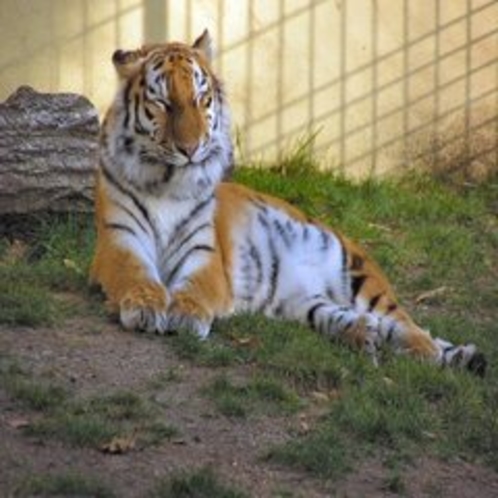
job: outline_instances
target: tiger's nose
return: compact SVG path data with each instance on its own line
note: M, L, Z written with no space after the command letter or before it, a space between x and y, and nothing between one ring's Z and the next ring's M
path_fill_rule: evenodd
M194 144L185 144L177 145L177 150L182 154L188 158L191 159L194 155L198 148L198 144L196 143L192 143Z

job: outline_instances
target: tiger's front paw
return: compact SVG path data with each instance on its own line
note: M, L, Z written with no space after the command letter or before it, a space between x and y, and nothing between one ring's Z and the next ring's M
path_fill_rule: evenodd
M120 302L120 321L124 328L128 330L137 330L149 332L165 333L168 329L167 308L168 302L166 290L163 286L159 284L152 283L145 285L139 285L129 290L124 296Z
M198 303L187 294L178 293L174 298L171 306L168 312L168 331L188 330L194 333L201 339L205 339L209 334L212 322L212 316Z
M183 330L192 332L198 336L202 340L207 338L211 329L211 321L203 320L193 316L176 314L172 314L168 316L168 321L167 330L170 332L178 332Z

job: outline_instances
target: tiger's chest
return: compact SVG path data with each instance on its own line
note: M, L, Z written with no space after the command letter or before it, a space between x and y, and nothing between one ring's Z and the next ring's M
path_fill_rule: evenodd
M172 199L156 199L148 200L147 204L154 233L157 265L162 280L171 292L182 288L191 276L206 264L210 255L215 249L215 234L213 220L215 204L213 195L204 199L179 201Z

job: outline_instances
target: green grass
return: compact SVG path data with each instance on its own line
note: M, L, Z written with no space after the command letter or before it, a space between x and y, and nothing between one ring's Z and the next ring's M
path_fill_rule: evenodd
M215 378L208 386L204 388L204 392L209 398L213 400L219 412L228 417L246 417L250 412L279 413L294 413L299 406L299 400L298 396L276 379L267 377L257 376L246 382L237 384L233 382L223 374Z
M110 442L114 437L128 435L128 433L123 433L122 428L101 416L97 415L89 415L75 414L71 409L63 408L52 414L34 422L26 428L25 432L28 436L35 437L39 439L56 439L63 442L72 447L88 447L99 448L104 444Z
M328 339L313 333L305 326L292 322L271 320L262 316L242 314L219 322L214 329L213 336L219 340L231 345L236 363L255 365L266 375L272 375L285 380L291 386L299 390L316 391L333 389L341 385L343 379L351 375L356 375L360 378L366 375L373 368L369 360L365 356L336 345Z
M48 325L56 323L61 314L57 301L51 294L47 294L45 288L31 284L23 280L22 272L18 272L14 267L7 270L0 268L0 322L8 325L27 326Z
M163 422L159 408L147 395L140 395L130 391L117 391L110 394L94 396L82 399L76 399L60 386L38 377L20 366L19 361L8 356L0 356L0 387L13 403L39 414L23 430L29 436L42 439L46 438L59 440L71 446L100 448L115 438L132 437L136 446L143 447L157 445L178 435L178 429Z
M235 180L295 203L308 214L342 231L365 246L387 273L401 299L417 321L434 335L458 342L474 342L486 353L491 367L485 379L476 379L464 372L449 371L386 354L379 368L373 368L368 358L317 335L297 323L272 321L259 316L238 316L216 322L210 340L201 342L194 335L182 333L157 342L174 349L187 368L191 363L218 370L219 375L203 389L222 415L246 418L245 423L262 414L295 417L296 406L305 414L314 412L313 392L338 393L321 407L321 414L305 433L292 431L286 444L261 450L267 460L309 472L324 479L335 479L352 470L367 456L399 462L385 480L386 490L403 493L403 463L418 455L480 462L498 471L498 342L496 338L498 279L498 223L497 214L498 182L496 178L483 185L457 189L424 175L411 173L400 177L354 182L339 176L319 172L301 152L277 169L239 168ZM0 241L0 323L37 325L54 323L68 315L57 295L66 291L79 293L86 297L86 278L93 242L92 220L80 221L70 217L40 224L24 255L12 262L7 258L10 241ZM175 437L175 429L159 422L148 399L127 393L77 401L46 384L32 380L12 364L2 375L2 387L15 402L43 413L38 424L29 429L40 434L61 439L69 444L97 446L115 436L129 433L138 427L144 440L153 441ZM179 380L181 372L172 370L152 380L151 390ZM416 305L416 296L442 286L447 289L435 299ZM193 487L196 473L182 476L175 486ZM153 496L174 496L172 479L158 485L165 494ZM239 382L241 369L252 374Z
M26 430L28 435L43 438L47 437L60 440L72 446L100 448L114 438L128 438L132 437L139 447L157 445L179 434L177 429L160 421L158 407L150 401L135 393L124 391L120 391L109 395L97 396L82 400L71 400L46 415L29 426Z
M160 480L152 491L148 495L149 498L246 498L249 497L244 492L237 490L230 486L223 484L211 468L205 467L197 470L181 472L171 476L166 477Z
M3 237L0 244L0 322L11 326L16 325L38 326L43 325L54 325L76 312L75 308L60 296L66 292L77 292L86 293L88 268L90 263L94 237L92 218L84 215L50 216L34 216L28 220L23 220L18 233L12 233L9 239Z
M67 392L60 386L51 384L44 380L36 380L20 366L18 362L12 358L0 355L0 386L12 400L29 409L40 411L48 411L61 405L67 398Z
M484 382L463 372L445 371L404 358L387 355L379 369L373 368L367 359L341 346L333 344L293 323L275 323L260 317L241 316L220 322L215 328L216 340L233 348L237 363L250 364L253 371L281 379L298 391L305 401L310 391L337 390L341 395L329 403L324 416L305 434L295 434L287 444L269 449L265 454L269 460L289 465L325 478L336 478L353 469L357 460L380 451L401 464L414 456L427 453L440 458L458 458L485 463L498 471L498 423L495 414L498 410L498 373L492 366ZM298 204L309 214L335 227L367 247L384 269L415 318L435 335L459 342L475 342L487 355L491 365L495 365L498 357L496 335L498 282L498 222L496 218L497 181L467 190L457 190L435 181L428 176L412 174L399 178L365 181L358 184L343 178L312 172L305 174L297 168L288 168L284 171L239 169L237 180ZM444 285L448 290L436 299L417 307L413 301L421 293ZM402 492L404 484L398 467L386 479L386 488ZM256 344L254 348L239 346L238 342Z
M202 341L196 334L186 331L181 332L165 339L168 345L172 347L179 358L186 360L194 360L199 364L211 367L224 367L232 365L236 359L232 349L226 345L209 341Z
M59 406L66 398L66 393L64 389L59 386L47 385L34 381L23 380L18 378L12 378L10 379L4 379L0 380L2 386L12 398L29 408L34 410L45 411Z
M301 471L308 472L315 476L330 479L339 478L353 469L354 456L340 433L340 429L335 427L331 424L323 424L306 436L298 437L283 445L277 446L267 451L263 457L268 461L283 464Z
M155 390L159 390L172 383L181 382L183 375L181 367L175 367L170 368L163 372L162 371L155 375L149 380L148 384L148 388Z
M60 474L45 474L29 476L25 477L22 482L16 490L14 496L19 498L26 497L40 496L47 497L58 497L56 496L66 497L113 498L117 495L112 490L112 489L96 479L81 475L75 472Z
M143 446L147 447L150 446L155 446L159 445L165 441L169 441L180 436L180 431L175 427L160 420L156 420L145 424L140 435L139 443Z
M265 455L269 460L293 466L321 477L336 478L353 467L355 461L376 452L386 453L401 461L408 455L414 456L428 453L443 458L460 458L479 461L498 470L496 451L498 447L498 426L495 415L497 402L491 391L469 376L446 371L437 371L406 360L398 360L379 372L364 378L362 382L346 383L341 390L344 395L330 404L328 413L309 434L296 437L286 444L273 448ZM387 370L393 382L386 383L382 377Z

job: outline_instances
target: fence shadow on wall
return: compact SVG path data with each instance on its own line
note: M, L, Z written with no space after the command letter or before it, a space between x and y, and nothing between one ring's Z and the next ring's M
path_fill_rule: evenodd
M494 0L456 0L460 8L456 14L448 16L442 1L425 3L412 0L393 2L386 0L274 0L267 2L237 1L237 14L245 20L238 37L226 37L234 5L230 0L211 0L209 15L214 27L212 33L218 47L217 68L224 76L236 62L240 67L237 81L225 77L230 94L237 94L234 119L242 137L242 152L246 158L275 157L297 139L317 133L313 151L329 165L349 173L364 172L379 173L420 163L445 166L450 163L498 164L498 7ZM71 61L74 74L82 68L78 90L96 100L108 101L109 88L103 88L98 65L108 58L113 49L132 38L127 30L140 24L140 37L167 38L181 25L185 39L193 39L203 22L201 6L208 3L189 0L180 3L169 0L113 0L105 3L109 13L93 20L88 0L72 2L49 2L52 37L24 54L0 66L0 75L19 74L23 83L30 80L29 60L49 61L45 87L58 91L71 74L66 62ZM69 4L81 11L81 29L63 37L57 35L57 8ZM386 8L397 4L398 36L385 43ZM351 34L359 17L360 6L366 54L357 60L358 42ZM413 9L423 4L429 21L423 33L413 25ZM329 21L334 26L333 45L329 52L323 49L323 32ZM270 61L265 55L265 40L272 40L273 56ZM272 85L258 86L261 76L270 72ZM268 91L272 101L265 107L258 103ZM270 7L273 14L262 21L261 9ZM296 60L292 59L297 45Z
M370 30L368 34L371 53L368 62L354 66L349 63L348 29L355 13L348 11L351 2L330 2L313 0L305 7L286 14L284 2L279 2L279 20L260 30L252 30L243 42L249 60L256 40L270 30L278 32L277 38L284 44L285 25L300 16L307 19L301 24L308 29L308 61L311 74L297 73L295 77L307 79L307 91L289 101L285 101L283 74L286 61L284 55L285 47L281 44L277 70L279 90L274 108L254 119L250 108L246 109L243 133L248 137L247 152L251 155L263 154L268 149L280 150L297 136L319 130L320 139L314 150L319 153L326 150L333 164L346 172L365 171L376 173L385 171L387 161L389 169L399 169L423 163L442 169L486 163L496 169L498 162L498 22L490 29L477 29L480 19L487 16L498 21L496 2L465 2L463 13L447 20L443 18L440 1L430 3L433 28L421 34L411 33L410 26L411 7L417 0L402 1L402 37L397 45L386 50L380 50L381 22L376 2L369 2L373 7L365 15L369 16ZM317 59L313 49L313 40L316 36L316 10L323 3L336 3L339 17L339 75L317 85L314 75L317 66L327 61ZM276 118L276 130L268 135L268 142L256 146L251 145L251 133L270 119L273 114ZM297 106L306 110L307 118L284 132L285 110ZM351 92L349 86L357 76L367 80L363 92ZM316 105L316 96L325 93L337 96L327 107ZM383 69L391 61L396 61L399 69L386 78ZM416 56L422 46L430 44L434 49L421 61ZM262 70L248 63L246 76L249 81L254 79L250 72ZM459 33L456 43L447 35L453 32ZM253 101L247 88L247 102ZM354 119L359 108L361 119Z

